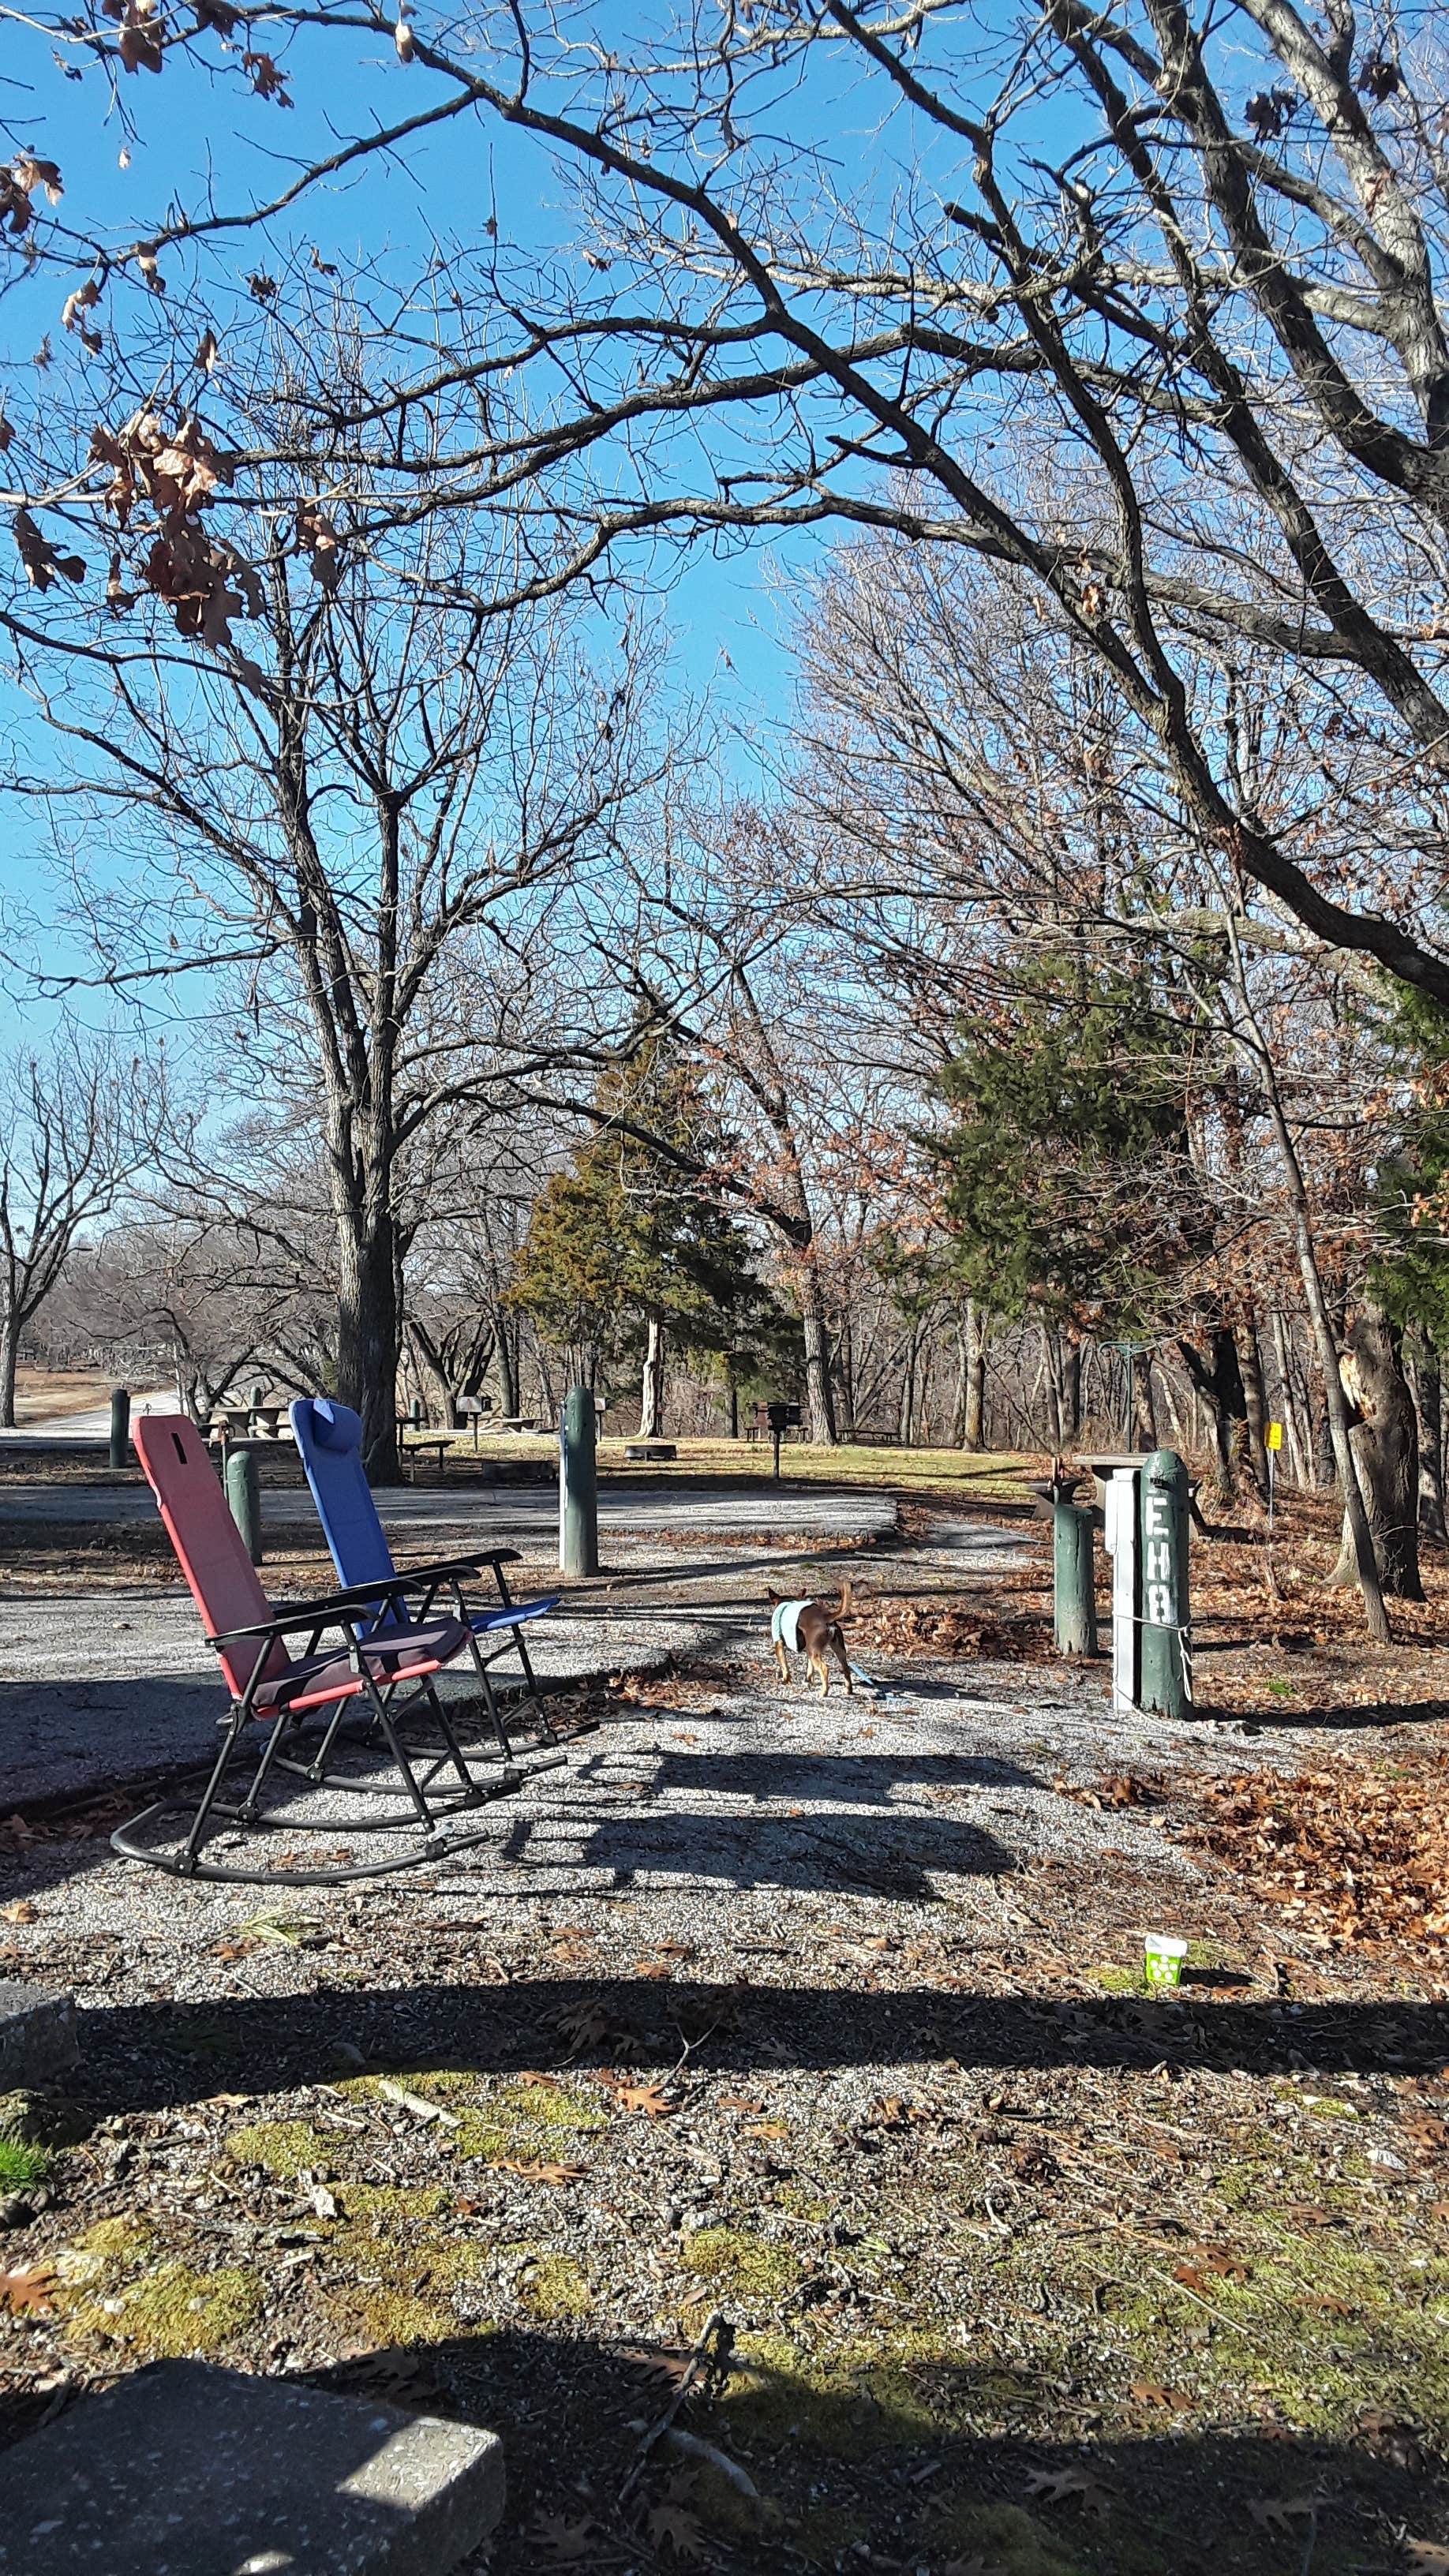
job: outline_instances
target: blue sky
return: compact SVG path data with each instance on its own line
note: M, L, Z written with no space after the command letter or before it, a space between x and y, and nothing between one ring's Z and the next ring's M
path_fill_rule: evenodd
M13 37L7 68L32 76L0 87L10 149L33 149L59 162L67 187L61 215L94 238L136 236L168 205L236 204L284 185L292 155L317 145L324 126L345 134L424 100L427 75L379 59L372 67L354 55L354 38L345 36L293 59L298 106L290 113L172 60L159 78L139 73L124 84L122 103L138 125L129 135L99 83L63 81L42 46L27 61ZM564 185L542 152L526 138L467 118L443 128L412 152L405 174L372 161L346 183L310 194L287 221L293 237L346 269L360 256L384 255L405 274L436 238L454 237L496 201L503 237L525 250L567 234L572 222ZM719 555L702 546L671 575L662 600L681 687L693 697L707 695L727 733L737 774L749 780L765 733L788 712L792 682L789 630L804 575L824 556L828 540L804 533ZM65 287L53 269L13 280L0 309L0 366L29 379L34 351L48 333L58 368L77 364L75 345L58 327ZM0 803L0 875L8 905L45 903L44 830ZM0 1038L13 1042L20 1027L44 1028L54 1014L8 965L0 990ZM29 725L19 694L0 676L0 723L25 735L33 761L64 759L64 749ZM234 270L240 280L260 262L260 240L239 235Z

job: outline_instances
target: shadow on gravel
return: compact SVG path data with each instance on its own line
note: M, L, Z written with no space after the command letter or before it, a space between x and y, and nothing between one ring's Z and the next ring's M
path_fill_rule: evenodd
M1285 1708L1245 1715L1243 1711L1204 1702L1194 1707L1187 1722L1228 1724L1248 1742L1301 1732L1327 1731L1370 1734L1401 1726L1425 1727L1441 1725L1449 1714L1449 1700L1436 1699L1410 1703L1355 1703L1298 1710Z
M493 2427L505 2442L509 2501L486 2557L491 2576L535 2576L566 2559L593 2568L676 2568L666 2523L649 2522L667 2496L703 2524L711 2566L754 2571L854 2565L916 2570L1069 2571L1078 2576L1276 2576L1311 2565L1315 2576L1366 2576L1404 2564L1395 2535L1449 2532L1449 2498L1405 2429L1377 2424L1359 2443L1319 2441L1278 2428L1081 2438L1096 2395L1090 2377L1054 2383L994 2357L930 2358L947 2329L925 2330L899 2360L883 2344L828 2375L802 2338L772 2330L765 2360L743 2345L723 2396L689 2397L676 2420L687 2441L708 2444L751 2483L757 2503L682 2446L659 2442L621 2512L617 2496L672 2389L643 2346L487 2323L441 2341L381 2348L299 2375L312 2387ZM22 2438L67 2405L65 2392L0 2392L0 2447ZM1076 2439L1052 2439L1054 2412ZM1005 2414L1020 2430L982 2429Z
M1267 2423L1262 2432L1169 2432L1086 2439L1080 2429L1096 2410L1091 2377L1053 2383L997 2357L930 2357L946 2328L914 2334L909 2358L881 2345L829 2375L805 2340L772 2330L765 2361L744 2334L723 2396L690 2396L676 2420L687 2442L704 2442L749 2481L758 2502L680 2444L655 2446L623 2510L617 2500L649 2428L668 2405L670 2380L641 2345L488 2324L430 2344L396 2344L297 2375L312 2388L490 2426L504 2436L509 2502L486 2556L492 2576L532 2576L566 2558L592 2568L678 2567L666 2522L649 2523L666 2498L705 2524L711 2566L747 2571L825 2566L1073 2572L1073 2576L1276 2576L1312 2565L1312 2576L1364 2576L1405 2564L1396 2536L1449 2533L1449 2497L1436 2464L1421 2460L1408 2428L1375 2426L1357 2442L1320 2442ZM0 2392L0 2446L23 2438L64 2405L64 2393ZM1015 2433L981 2429L1002 2415L1019 2422ZM1051 2439L1056 2410L1075 2439Z
M671 2390L641 2348L506 2326L429 2345L400 2347L307 2375L311 2384L492 2425L506 2442L509 2504L486 2561L493 2576L535 2576L566 2554L591 2567L675 2567L666 2522L651 2543L650 2514L669 2493L705 2526L709 2564L749 2570L870 2565L910 2570L1074 2571L1074 2576L1284 2575L1301 2567L1329 2576L1402 2564L1394 2534L1449 2530L1449 2501L1402 2429L1354 2443L1319 2442L1278 2429L1052 2441L1054 2412L1077 2433L1095 2395L1089 2378L1056 2387L995 2357L930 2360L930 2330L904 2366L882 2348L822 2384L807 2343L772 2330L767 2363L745 2351L722 2399L687 2399L677 2424L747 2473L758 2506L682 2449L659 2443L623 2512L617 2495ZM1005 2413L1023 2427L1014 2437L982 2429ZM549 2530L536 2516L557 2516L570 2537Z
M670 2064L678 2055L681 2032L694 2038L696 2068L735 2075L759 2067L889 2066L954 2058L960 2068L1030 2070L1064 2066L1139 2069L1151 2066L1260 2074L1429 2071L1449 2060L1449 2003L1145 2002L1109 1997L1062 2002L925 1989L861 1991L841 1987L561 1978L492 1986L421 1981L395 1990L352 1988L289 1996L241 1996L188 2005L161 2000L80 2007L81 2079L95 2112L177 2105L226 2089L275 2091L336 2078L363 2059L378 2071L400 2073L448 2064L491 2074L563 2060L562 2022L582 2008L597 2009L649 2065ZM589 2062L607 2061L613 2040L604 2038Z
M973 1788L1029 1788L1042 1785L1037 1776L1007 1758L898 1750L876 1755L786 1748L767 1752L656 1756L651 1789L660 1793L673 1789L737 1798L776 1799L793 1795L822 1796L849 1806L890 1806L896 1788L906 1783L950 1797Z
M935 1877L1007 1876L1017 1867L1014 1858L991 1834L969 1825L937 1822L889 1810L891 1819L817 1813L812 1817L661 1814L657 1817L589 1820L577 1832L565 1816L541 1828L535 1819L517 1817L502 1857L534 1870L563 1869L608 1872L610 1893L627 1891L641 1879L683 1879L706 1891L721 1881L737 1889L765 1887L875 1894L924 1905L940 1901ZM822 1796L821 1786L800 1783L801 1796Z
M760 2499L757 2506L709 2471L675 2497L708 2528L711 2565L768 2570L851 2563L913 2568L1070 2568L1084 2576L1176 2576L1176 2571L1271 2576L1311 2564L1317 2576L1403 2565L1394 2535L1449 2531L1449 2501L1402 2429L1356 2443L1317 2441L1278 2430L1053 2441L1045 2424L1053 2396L1033 2375L993 2361L913 2361L908 2379L883 2356L821 2390L802 2346L797 2380L783 2338L771 2337L771 2364L736 2374L722 2402L686 2401L678 2425L744 2470ZM650 2515L690 2460L661 2443L622 2513L615 2502L648 2425L667 2403L668 2381L648 2370L643 2348L502 2326L429 2344L387 2348L301 2375L311 2387L490 2426L505 2440L509 2502L486 2562L493 2576L534 2576L560 2559L535 2517L557 2515L588 2566L674 2566L675 2558L650 2546ZM66 2403L62 2392L0 2393L0 2447L23 2438ZM991 2438L975 2427L1000 2411L1029 2410L1041 2430ZM1068 2418L1091 2412L1092 2385L1075 2381L1065 2407Z

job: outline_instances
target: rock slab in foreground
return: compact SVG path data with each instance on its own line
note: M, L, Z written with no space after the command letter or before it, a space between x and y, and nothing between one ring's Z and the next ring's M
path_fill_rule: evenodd
M0 1980L0 2091L38 2084L75 2066L79 2055L74 2000L70 1995L34 1982Z
M505 2487L502 2444L486 2430L194 2362L173 2361L142 2368L105 2394L84 2401L4 2454L0 2524L0 2576L253 2576L440 2576L478 2546L501 2516Z

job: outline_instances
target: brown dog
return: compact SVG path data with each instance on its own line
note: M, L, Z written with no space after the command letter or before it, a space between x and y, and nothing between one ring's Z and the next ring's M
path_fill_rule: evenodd
M848 1579L842 1585L838 1609L818 1599L787 1600L771 1591L768 1595L772 1605L771 1636L781 1680L790 1681L789 1651L802 1651L806 1660L806 1683L811 1673L818 1677L822 1697L829 1694L830 1679L827 1657L833 1653L843 1674L847 1693L853 1696L853 1677L841 1625L851 1614L852 1586Z

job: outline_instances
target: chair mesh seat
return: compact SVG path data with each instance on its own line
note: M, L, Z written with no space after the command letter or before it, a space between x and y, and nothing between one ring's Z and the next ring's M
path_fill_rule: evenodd
M466 1643L467 1631L456 1619L443 1619L413 1628L390 1630L385 1639L365 1642L358 1649L358 1658L375 1679L394 1680L437 1670L451 1660ZM295 1662L277 1686L263 1680L254 1704L259 1716L292 1707L300 1699L319 1703L329 1698L359 1690L358 1676L350 1655L324 1652Z

